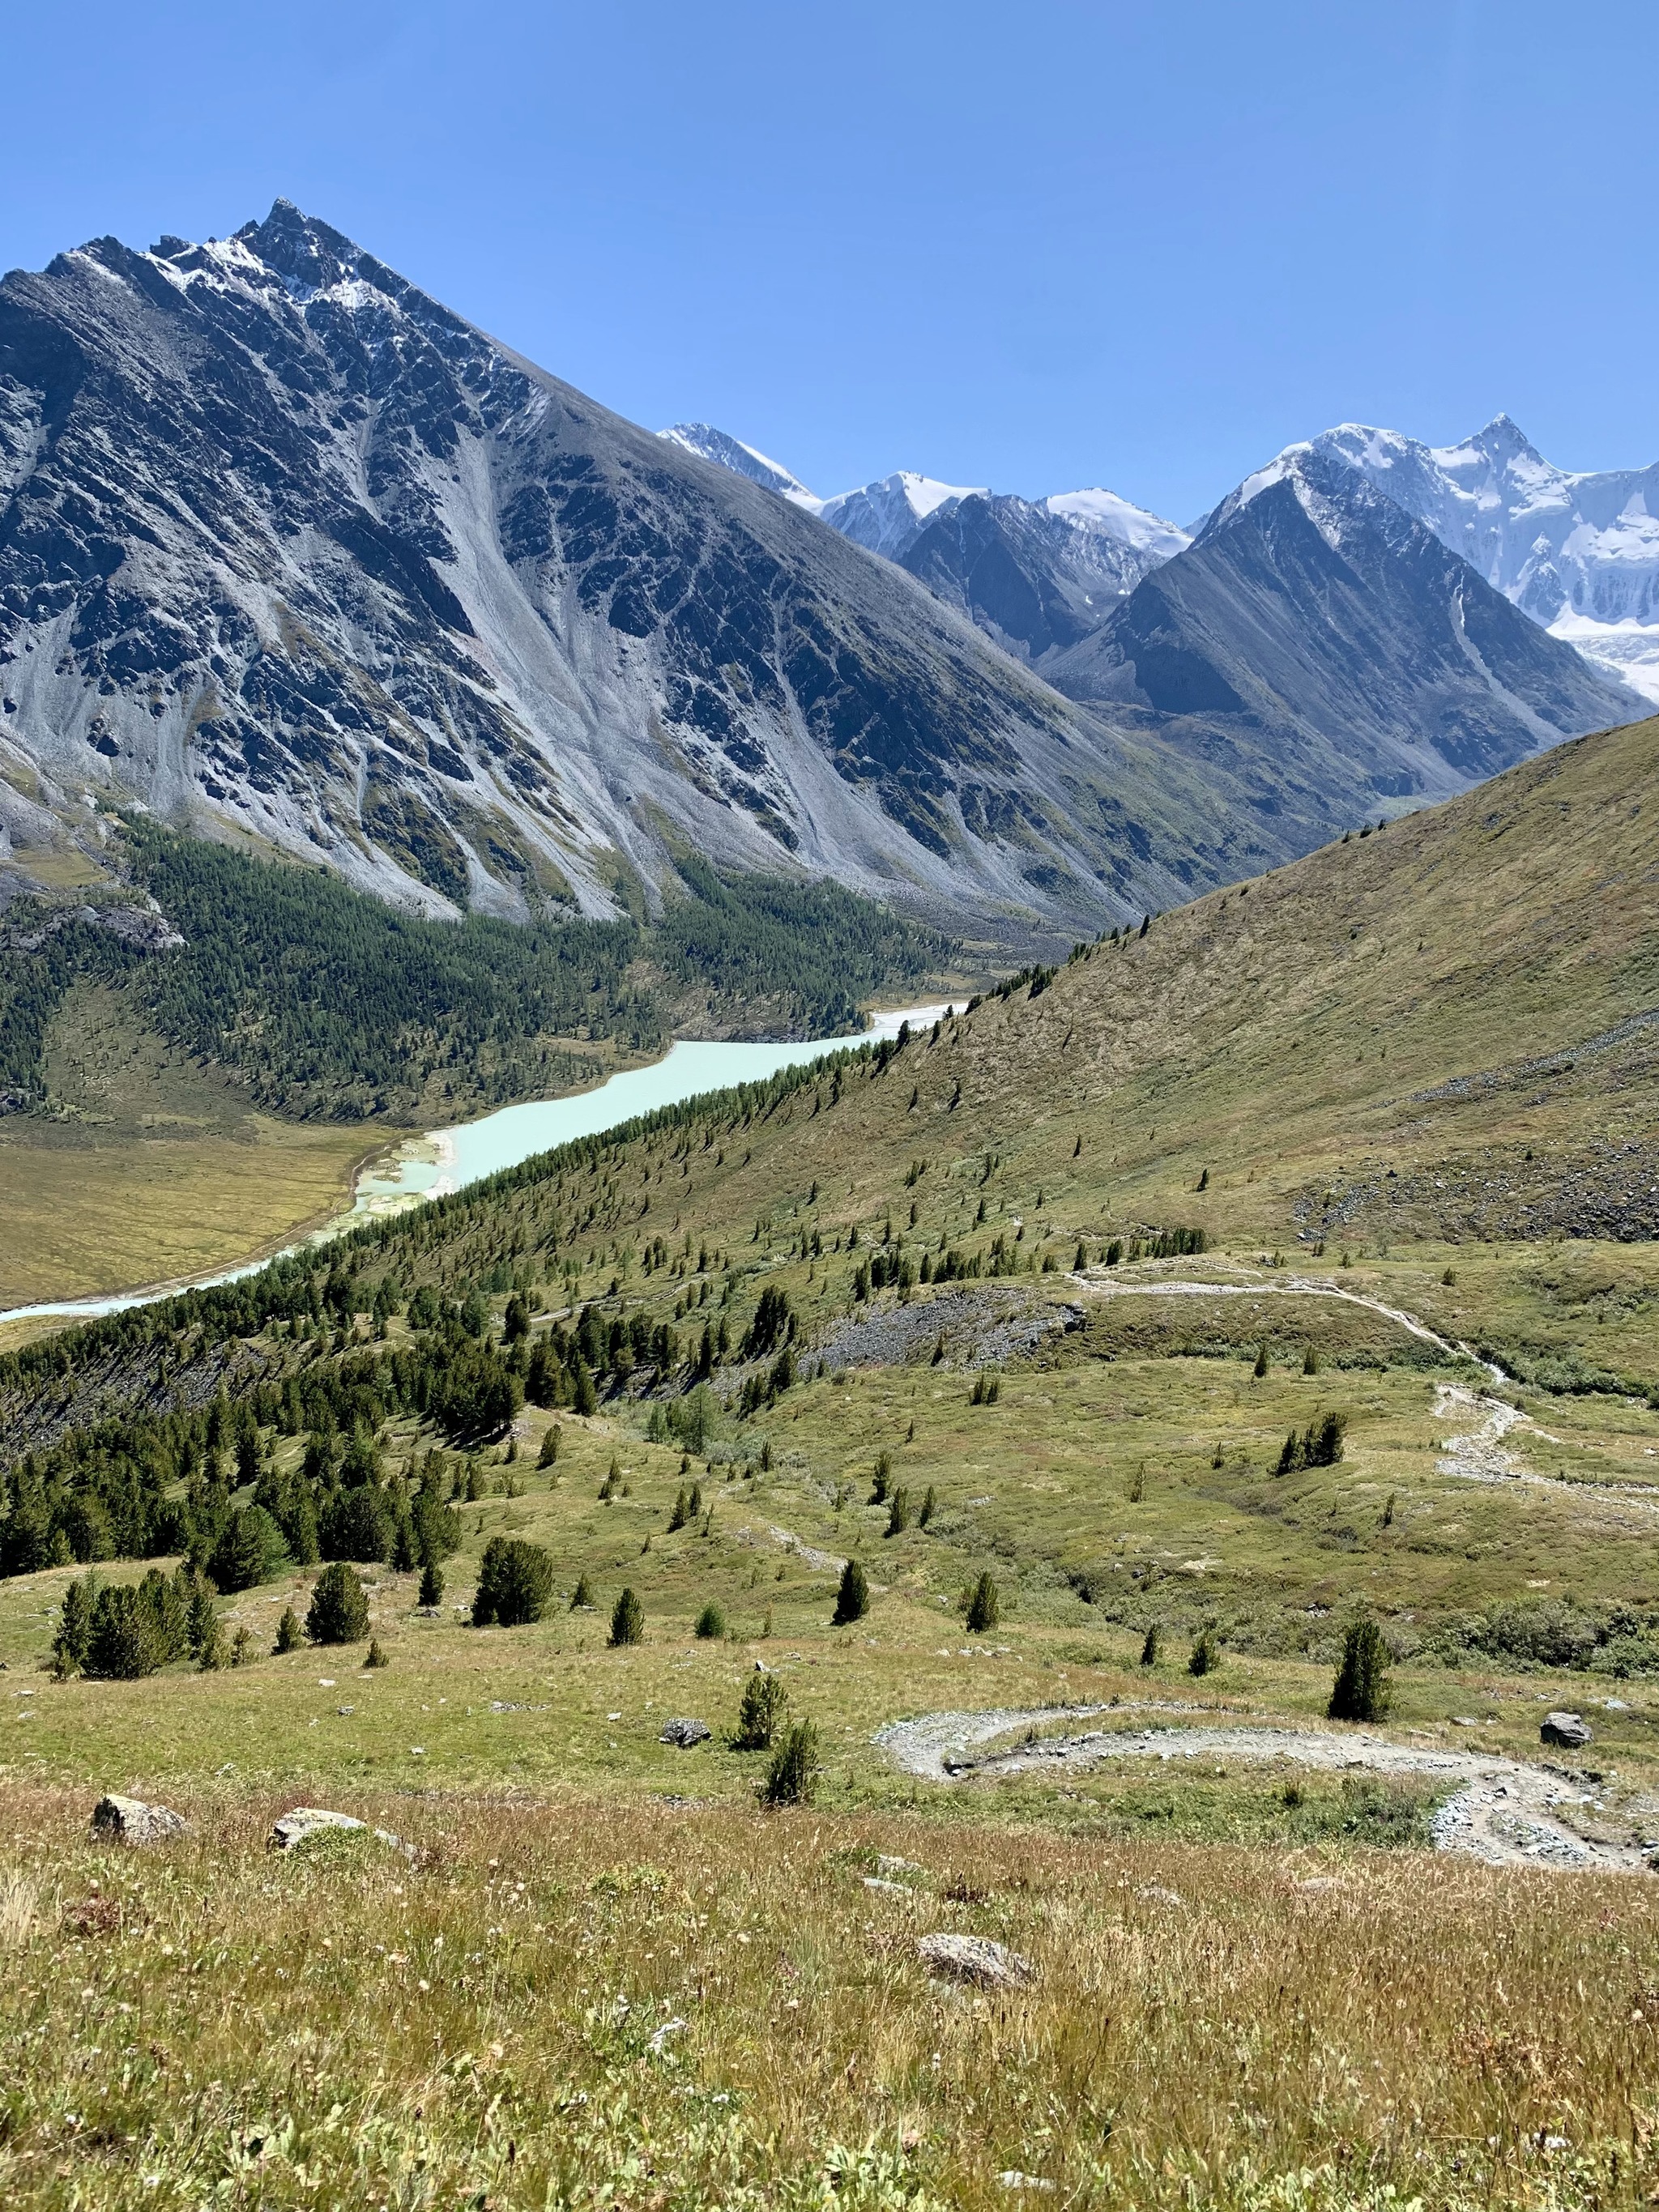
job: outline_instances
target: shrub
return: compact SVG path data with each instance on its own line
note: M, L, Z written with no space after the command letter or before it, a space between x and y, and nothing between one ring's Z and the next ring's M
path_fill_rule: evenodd
M507 1627L529 1624L543 1617L553 1595L553 1562L547 1548L522 1540L497 1537L488 1542L482 1558L471 1616L474 1627L498 1625Z
M848 1559L843 1568L831 1626L847 1626L862 1619L868 1613L870 1601L867 1577L857 1559Z
M350 1565L339 1561L325 1567L314 1587L306 1623L306 1633L312 1643L326 1645L344 1644L361 1640L368 1632L368 1603L362 1584Z
M1201 1632L1194 1642L1188 1662L1188 1672L1195 1677L1200 1677L1215 1671L1220 1667L1222 1656L1219 1644L1212 1631L1207 1628Z
M300 1621L292 1607L285 1607L278 1624L276 1644L273 1648L273 1656L281 1656L300 1648L302 1641L302 1632Z
M615 1648L638 1644L643 1640L644 1615L641 1602L630 1587L625 1587L620 1595L613 1609L608 1641L611 1647Z
M1385 1717L1391 1703L1391 1691L1387 1677L1390 1658L1376 1621L1364 1617L1352 1624L1346 1631L1343 1656L1328 1707L1328 1717L1352 1722L1376 1722Z
M1000 1596L996 1584L988 1571L982 1572L969 1595L966 1609L966 1627L969 1632L985 1632L995 1628L1000 1620Z
M793 1724L782 1743L773 1752L761 1793L763 1802L769 1806L810 1804L816 1796L820 1771L817 1730L813 1723L805 1720Z
M572 1610L592 1608L596 1603L596 1598L588 1577L584 1573L579 1576L570 1602Z
M363 1662L365 1669L379 1669L389 1666L389 1660L377 1638L371 1638L368 1650Z
M725 1615L718 1605L711 1602L704 1607L696 1618L694 1633L699 1639L718 1639L725 1636L726 1626Z
M744 1750L764 1750L771 1747L775 1733L788 1702L787 1687L775 1674L757 1669L746 1680L739 1707L734 1747Z
M433 1609L441 1605L444 1595L445 1583L443 1574L435 1561L428 1560L423 1569L418 1595L418 1603L423 1608Z

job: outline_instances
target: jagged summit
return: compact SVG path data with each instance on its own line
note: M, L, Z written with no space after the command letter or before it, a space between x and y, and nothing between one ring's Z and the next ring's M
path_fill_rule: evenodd
M34 835L40 802L63 821L85 820L84 801L144 804L174 820L258 836L427 911L612 910L672 885L679 845L738 868L796 868L1012 933L1078 925L1225 869L1231 823L1199 820L1176 764L1129 747L1015 666L913 581L778 496L620 418L465 321L328 223L279 200L264 220L204 244L164 238L147 254L105 238L0 283L0 825Z

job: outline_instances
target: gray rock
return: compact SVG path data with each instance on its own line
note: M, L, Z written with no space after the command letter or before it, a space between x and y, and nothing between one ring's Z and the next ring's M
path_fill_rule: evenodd
M1036 1969L1027 1959L991 1939L945 1932L923 1936L917 1944L918 1956L936 1975L986 1988L1011 1988L1028 1985L1036 1978Z
M372 1834L375 1840L412 1858L415 1849L392 1832L382 1828L371 1828L362 1820L324 1808L297 1808L276 1820L269 1840L271 1848L289 1850L322 1836L351 1833Z
M862 1886L869 1890L878 1893L888 1893L908 1897L913 1893L905 1884L879 1875L862 1877Z
M919 1863L896 1855L878 1854L877 1860L877 1875L890 1881L906 1875L921 1875L925 1870Z
M1588 1723L1578 1713L1563 1711L1547 1712L1540 1725L1540 1738L1543 1744L1569 1748L1577 1748L1589 1744L1593 1739L1593 1732Z
M690 1748L709 1738L711 1730L708 1723L697 1718L680 1717L669 1719L663 1727L659 1737L660 1742L683 1748Z
M174 1839L188 1832L184 1818L170 1809L116 1794L106 1795L99 1802L92 1815L91 1826L94 1836L135 1848Z

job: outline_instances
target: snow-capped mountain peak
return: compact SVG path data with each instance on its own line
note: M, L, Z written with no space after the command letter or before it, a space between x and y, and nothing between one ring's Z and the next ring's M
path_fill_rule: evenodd
M822 514L825 502L814 495L793 473L756 448L705 422L680 422L659 432L657 435L687 452L739 474L814 514Z
M930 519L971 497L988 495L987 488L954 486L911 471L899 471L884 478L826 500L820 510L823 519L842 535L888 559L901 560Z
M1510 416L1501 412L1480 430L1455 445L1435 447L1392 431L1348 422L1321 434L1311 447L1346 464L1426 526L1523 611L1650 697L1659 700L1659 465L1644 470L1573 472L1559 468L1540 455Z
M1079 529L1104 535L1135 550L1163 558L1172 557L1191 542L1188 532L1109 490L1097 487L1048 495L1040 502L1047 513Z

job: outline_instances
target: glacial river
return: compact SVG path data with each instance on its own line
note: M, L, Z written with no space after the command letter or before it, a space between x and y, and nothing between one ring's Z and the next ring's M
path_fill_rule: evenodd
M798 1042L727 1042L681 1040L659 1062L619 1073L588 1092L508 1106L483 1118L404 1140L394 1152L370 1164L356 1179L352 1207L308 1240L314 1243L428 1198L447 1194L532 1156L580 1137L599 1134L634 1118L698 1095L765 1079L783 1067L806 1062L839 1047L896 1036L904 1021L916 1029L945 1012L943 1004L878 1012L859 1035ZM0 1321L44 1318L90 1319L171 1296L187 1287L205 1287L237 1279L268 1263L269 1255L260 1260L190 1279L106 1297L22 1306L0 1312Z

